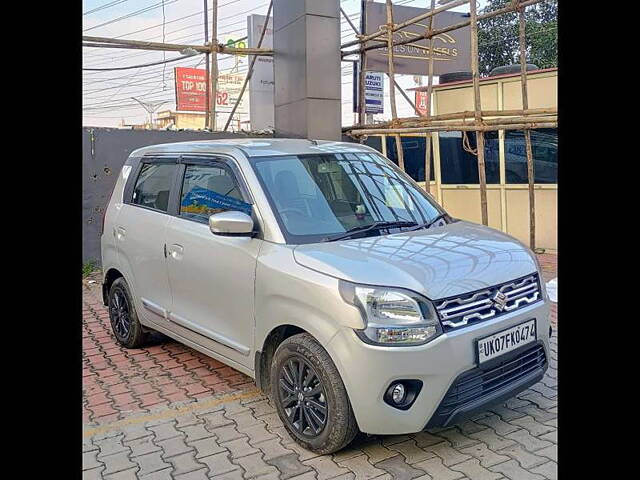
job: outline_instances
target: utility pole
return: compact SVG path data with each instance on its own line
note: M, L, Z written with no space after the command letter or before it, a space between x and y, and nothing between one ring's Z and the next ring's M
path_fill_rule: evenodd
M207 80L206 95L205 124L205 128L210 125L210 112L209 108L211 95L211 82ZM208 42L208 0L204 0L204 36L205 46ZM206 64L206 78L210 80L210 53L205 53L206 58L205 62Z
M211 45L211 61L212 63L210 71L210 86L211 92L209 102L210 100L210 129L215 132L216 126L216 111L217 89L218 70L217 57L217 46L218 42L217 35L217 16L218 4L217 0L212 0L212 19L211 38L212 38Z

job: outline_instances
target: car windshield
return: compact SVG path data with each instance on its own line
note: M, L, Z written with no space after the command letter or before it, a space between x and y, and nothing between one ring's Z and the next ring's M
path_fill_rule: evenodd
M288 243L295 244L310 243L342 238L346 232L357 232L379 222L393 222L399 225L368 229L366 235L380 235L382 230L386 231L426 224L444 213L423 190L403 172L382 156L372 153L333 153L328 154L294 155L257 158L252 161L255 170Z

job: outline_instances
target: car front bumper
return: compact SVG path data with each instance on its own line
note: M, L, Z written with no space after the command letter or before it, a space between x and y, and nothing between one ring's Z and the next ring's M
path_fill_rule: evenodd
M400 434L417 432L427 427L446 426L457 422L496 403L506 400L540 380L546 370L549 356L549 301L541 301L512 313L443 334L426 345L413 347L382 347L363 343L351 329L341 329L326 346L342 376L360 431L371 434ZM478 367L476 359L476 340L534 318L536 319L537 341L500 356ZM400 410L384 402L383 395L394 380L420 380L424 384L414 403L406 410ZM527 351L538 348L538 364L525 371L521 363L534 356ZM518 368L522 369L522 375L508 376ZM491 385L483 391L482 384Z

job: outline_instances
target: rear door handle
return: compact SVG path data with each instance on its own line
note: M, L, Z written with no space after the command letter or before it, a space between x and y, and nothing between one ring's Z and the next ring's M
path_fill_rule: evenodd
M183 256L184 250L183 246L182 246L178 244L173 244L168 247L169 256L175 260L181 260Z

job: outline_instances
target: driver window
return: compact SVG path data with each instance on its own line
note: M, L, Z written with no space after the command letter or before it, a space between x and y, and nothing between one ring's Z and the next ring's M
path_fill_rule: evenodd
M243 200L234 175L228 167L221 165L187 165L185 172L182 189L180 205L180 215L184 217L204 223L207 223L210 215L230 210L243 212L251 216L251 205Z

